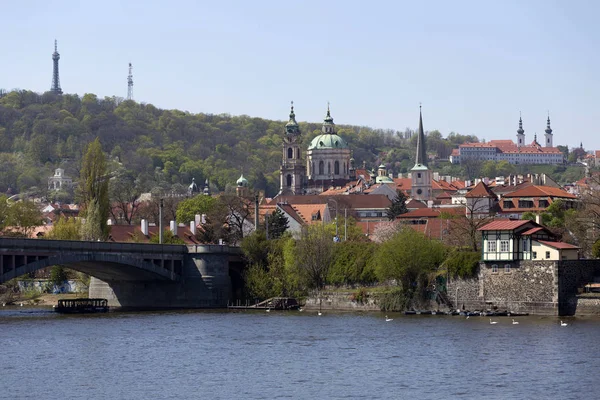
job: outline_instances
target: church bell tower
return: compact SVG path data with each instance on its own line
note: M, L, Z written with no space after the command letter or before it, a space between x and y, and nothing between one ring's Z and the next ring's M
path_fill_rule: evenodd
M432 199L431 172L427 165L427 159L425 137L423 126L421 108L420 106L420 115L415 164L411 171L411 197L416 200L427 201Z
M292 101L288 124L285 125L285 135L283 139L283 156L280 168L280 188L279 195L299 195L303 194L303 189L305 184L306 174L306 167L303 162L301 148L302 139L300 130L295 118L294 107Z

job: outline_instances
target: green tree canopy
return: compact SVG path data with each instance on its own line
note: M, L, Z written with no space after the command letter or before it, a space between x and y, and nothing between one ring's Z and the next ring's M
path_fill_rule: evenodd
M107 168L106 158L102 150L102 146L98 138L97 138L87 146L87 150L82 162L79 190L80 199L85 209L84 213L86 221L85 235L81 235L87 240L104 240L108 235L109 199L108 195L109 181L109 174Z
M177 221L181 223L188 223L195 220L195 215L209 214L213 209L217 200L210 196L206 196L201 194L182 201L177 205Z
M405 291L413 287L419 279L427 279L430 273L437 269L445 259L445 246L438 241L429 239L422 234L417 232L407 226L391 239L381 244L378 249L374 257L375 269L378 278L382 281L390 279L396 280L402 286Z

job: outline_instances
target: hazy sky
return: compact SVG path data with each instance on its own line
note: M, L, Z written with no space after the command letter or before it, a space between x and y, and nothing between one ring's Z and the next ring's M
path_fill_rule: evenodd
M597 20L600 13L600 1L350 1L247 1L32 1L4 1L2 5L0 88L18 88L44 92L51 87L53 41L59 41L61 87L65 93L127 96L127 63L134 63L134 100L193 112L242 114L272 119L287 119L290 100L294 100L298 121L322 121L329 100L335 122L401 130L418 125L418 105L422 102L425 129L476 135L484 139L514 139L521 110L528 142L544 133L547 109L552 121L554 144L583 145L587 149L600 149L599 81L600 35Z

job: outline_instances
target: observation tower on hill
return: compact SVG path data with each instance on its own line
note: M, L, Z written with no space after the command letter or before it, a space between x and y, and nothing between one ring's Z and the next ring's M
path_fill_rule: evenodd
M57 50L57 40L55 40L55 50L52 55L53 63L53 76L52 81L51 92L58 94L63 94L62 90L60 86L59 73L59 63L60 55Z

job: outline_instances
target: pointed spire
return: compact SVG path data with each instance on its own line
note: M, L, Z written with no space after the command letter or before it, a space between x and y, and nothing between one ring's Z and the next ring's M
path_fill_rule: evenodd
M419 110L420 115L419 118L419 126L417 140L416 157L415 164L427 165L426 147L424 130L423 129L422 114L421 105L420 103Z
M300 132L298 123L296 122L294 110L293 101L291 101L291 110L289 116L289 120L285 127L286 133L288 135L300 135Z
M327 106L327 111L322 128L322 132L325 134L334 134L335 132L334 127L335 125L331 116L330 111L330 105L328 101Z
M551 124L550 121L549 113L548 111L547 126L545 130L545 133L548 134L552 134Z
M55 38L55 53L57 53L57 41Z
M519 127L517 131L517 132L519 135L524 134L523 124L522 122L521 111L520 113L519 123Z

